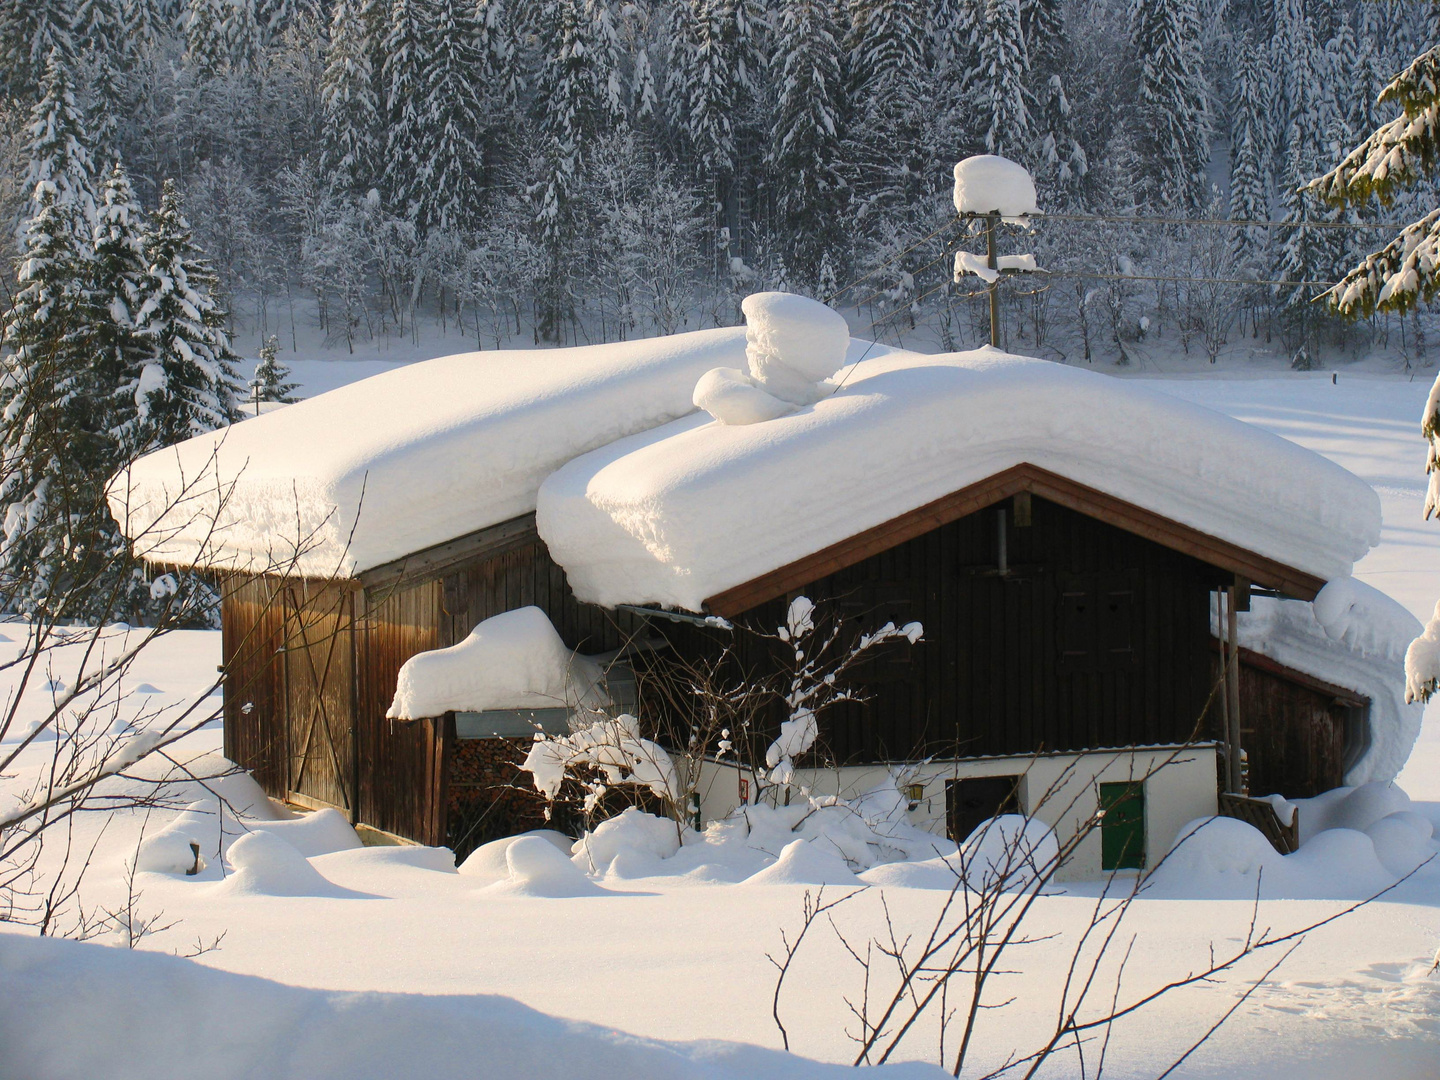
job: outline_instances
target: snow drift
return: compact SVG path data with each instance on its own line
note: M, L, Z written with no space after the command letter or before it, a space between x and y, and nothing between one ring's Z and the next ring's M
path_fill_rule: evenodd
M1023 462L1036 465L1326 580L1342 577L1379 538L1380 502L1371 487L1329 460L1265 431L1142 386L1089 371L985 349L932 357L898 350L857 363L838 380L844 386L815 404L758 425L728 426L694 415L593 451L558 469L541 487L536 514L540 532L581 600L600 604L651 603L697 611L714 595Z
M439 716L449 711L481 711L490 709L597 708L607 703L600 686L603 676L599 666L567 649L543 610L529 605L481 621L464 640L448 648L419 653L405 662L398 675L396 692L386 718L408 720Z
M575 455L689 413L696 380L709 368L743 359L744 330L723 328L654 339L568 349L466 353L408 365L145 456L110 481L110 510L140 557L159 562L253 571L289 566L300 577L344 577L531 511L539 484L550 471Z

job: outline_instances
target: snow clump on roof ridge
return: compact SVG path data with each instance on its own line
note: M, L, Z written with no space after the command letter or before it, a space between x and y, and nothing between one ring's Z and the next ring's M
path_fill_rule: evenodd
M978 155L964 159L955 165L953 198L956 211L961 215L998 213L1007 220L1039 214L1036 191L1032 177L1024 167L1006 158L996 155Z
M844 365L850 340L849 326L841 315L824 304L802 296L781 292L759 292L746 297L741 306L746 318L746 354L748 373L732 368L716 368L706 372L696 384L692 402L724 425L747 425L770 420L817 401L832 391L822 384Z

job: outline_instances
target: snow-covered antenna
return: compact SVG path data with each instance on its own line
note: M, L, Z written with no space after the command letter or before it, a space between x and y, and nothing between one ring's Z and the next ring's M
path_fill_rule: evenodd
M1039 214L1033 178L1023 166L998 155L976 155L958 162L954 168L954 205L961 218L970 221L984 218L987 241L986 257L966 251L956 252L953 280L957 282L968 273L977 276L987 283L990 307L990 345L1000 348L1000 317L998 281L1002 274L1039 272L1033 253L999 256L996 247L996 230L1001 222L1026 225Z

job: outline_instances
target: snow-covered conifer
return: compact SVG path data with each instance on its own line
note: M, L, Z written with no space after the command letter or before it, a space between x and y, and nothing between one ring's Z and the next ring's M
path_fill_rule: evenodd
M289 368L278 361L279 344L277 336L271 335L260 349L259 360L254 375L254 381L259 384L259 396L262 401L289 403L294 401L293 393L300 384L290 381L291 372Z
M332 14L330 34L320 92L325 119L324 168L342 190L368 190L378 178L382 132L375 74L370 58L378 46L370 37L378 21L374 16L381 0L337 0Z
M513 109L518 103L525 84L515 14L511 6L516 0L477 0L475 17L481 81L484 85L492 103L506 109Z
M1029 69L1018 0L985 0L983 32L980 38L980 64L976 88L979 95L978 107L985 126L985 145L988 152L1014 158L1022 156L1031 144L1030 117L1025 86Z
M222 32L226 60L232 70L243 73L253 70L258 60L262 46L263 30L256 11L256 0L225 0L225 6Z
M191 68L203 76L212 76L224 70L229 60L229 43L226 30L227 14L226 0L187 0L184 25L185 31L186 61Z
M116 447L117 466L138 448L136 391L141 371L150 354L150 343L137 332L136 317L142 304L143 289L148 270L144 237L144 214L134 196L128 176L118 161L102 187L98 204L91 265L84 298L89 320L93 358L90 375L92 406L96 413L96 426Z
M1243 220L1268 221L1270 204L1268 177L1270 173L1269 152L1273 142L1270 132L1270 87L1262 51L1248 40L1241 44L1237 59L1234 84L1234 98L1231 105L1231 176L1229 209L1232 217ZM1268 241L1268 232L1264 228L1252 226L1236 229L1234 241L1236 257L1243 263L1255 258L1263 251Z
M925 53L926 29L923 10L905 0L850 0L847 42L850 110L848 163L856 177L856 192L862 199L908 202L919 196L916 181L923 177L928 166L921 140L930 101L928 72Z
M42 82L52 53L57 53L67 64L76 52L71 28L75 17L74 0L11 0L0 6L0 87L16 98L29 98Z
M391 0L383 49L385 58L382 73L382 82L386 125L385 173L386 187L391 204L408 213L413 212L420 198L421 175L424 167L424 117L422 105L431 44L421 0Z
M229 423L236 417L236 358L223 327L224 315L213 294L214 277L193 240L173 181L164 182L160 203L145 232L145 255L148 267L135 320L138 334L146 343L150 352L136 391L140 427L149 446L164 446Z
M1089 167L1087 155L1074 136L1070 104L1060 74L1049 76L1040 123L1041 134L1036 157L1039 164L1037 179L1049 198L1062 205L1072 198Z
M93 463L93 441L74 437L83 430L86 409L87 339L82 284L86 277L88 257L76 242L82 219L76 204L59 200L56 186L45 180L36 187L37 210L27 228L18 277L19 290L3 324L4 367L0 374L0 525L0 574L12 581L30 581L30 595L18 599L24 605L43 602L54 582L61 577L71 543L71 527L84 508L72 504L69 477Z
M26 181L27 191L36 192L42 184L49 186L58 205L76 207L80 213L75 219L81 241L87 240L94 217L93 164L82 112L76 102L68 65L59 50L52 50L46 64L41 97L32 111L27 130L28 171ZM32 201L31 213L38 213L38 204Z
M754 15L748 0L693 0L686 4L676 4L674 26L677 32L672 55L670 96L677 127L684 133L701 175L723 178L734 175L737 163L735 125L747 98L755 92L754 76L758 66L754 38Z
M767 163L773 176L781 178L776 194L776 207L781 225L786 269L795 277L791 285L816 290L827 267L833 276L843 245L848 188L843 175L843 136L840 113L843 106L842 53L832 6L824 0L784 0L774 51L780 76L772 123Z
M427 34L431 45L424 70L418 112L420 118L417 175L413 193L414 219L423 236L433 230L466 230L475 224L485 187L483 137L486 124L483 87L475 77L481 65L476 48L477 35L471 4L464 0L432 0Z
M1206 197L1205 172L1209 157L1208 91L1199 54L1200 26L1195 0L1133 0L1130 17L1130 38L1138 66L1140 103L1136 113L1139 135L1137 139L1146 168L1142 191L1152 205L1174 212L1197 212Z

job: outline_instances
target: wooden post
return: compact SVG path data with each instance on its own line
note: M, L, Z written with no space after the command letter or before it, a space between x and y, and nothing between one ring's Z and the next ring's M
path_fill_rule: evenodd
M1242 746L1239 685L1240 677L1236 586L1227 588L1227 635L1230 642L1229 665L1227 684L1229 699L1228 715L1231 728L1230 744L1231 750L1231 791L1240 794L1248 794L1242 764Z
M997 348L1001 348L1000 317L1000 309L998 293L998 262L996 243L996 231L1000 216L996 211L986 215L987 265L997 276L989 287L990 325L990 346Z
M1228 639L1225 604L1226 590L1216 590L1217 618L1217 636L1220 660L1220 697L1222 728L1225 758L1225 770L1224 785L1227 792L1233 793L1235 789L1234 749L1230 716L1230 668L1227 650Z

